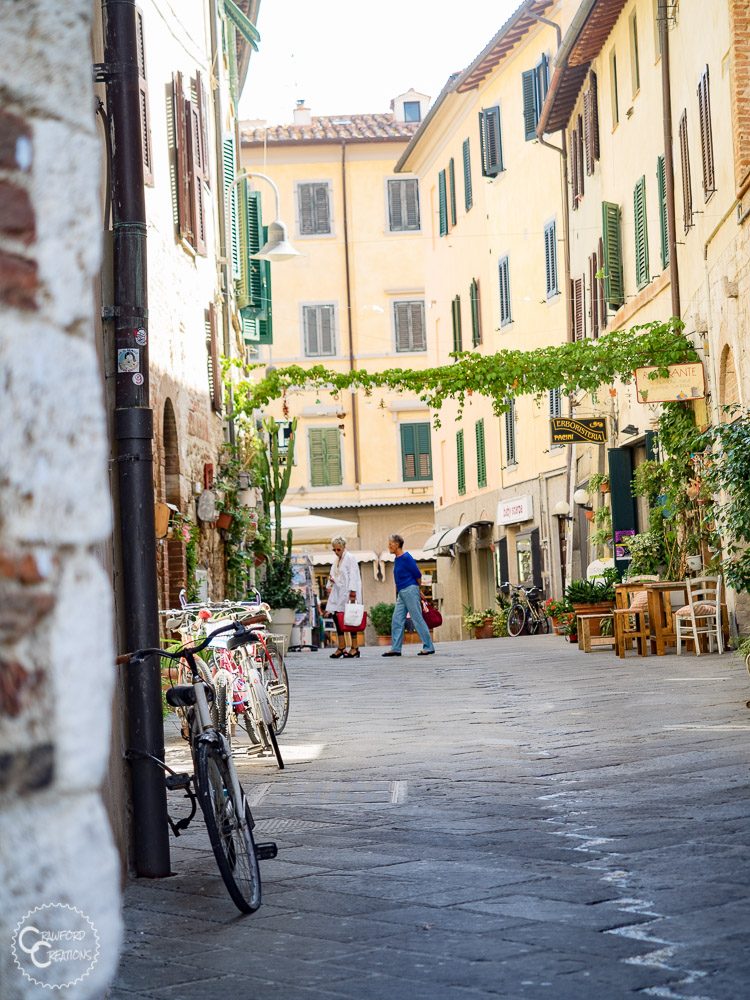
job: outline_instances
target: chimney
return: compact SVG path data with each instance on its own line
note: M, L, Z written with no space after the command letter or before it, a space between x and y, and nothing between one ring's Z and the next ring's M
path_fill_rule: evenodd
M310 125L312 121L311 110L305 106L304 99L300 99L296 103L293 113L293 119L294 125Z

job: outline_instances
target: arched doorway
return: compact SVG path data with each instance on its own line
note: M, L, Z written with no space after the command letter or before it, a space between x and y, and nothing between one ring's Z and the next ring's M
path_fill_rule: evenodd
M174 410L171 400L167 399L164 406L163 425L163 480L165 501L180 510L182 509L180 490L180 468L178 434ZM168 537L165 542L164 595L167 607L174 608L179 606L179 592L187 583L185 540L179 532L173 537Z

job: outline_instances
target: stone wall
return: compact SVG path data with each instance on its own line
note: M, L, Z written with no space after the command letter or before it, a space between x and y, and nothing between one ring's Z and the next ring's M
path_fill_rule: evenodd
M75 998L102 997L116 967L121 930L119 914L119 865L99 790L105 774L113 677L111 586L94 552L111 531L111 502L107 487L107 451L102 391L93 338L93 283L100 260L100 146L95 133L91 79L90 0L73 0L63 5L42 0L0 5L0 36L6 40L0 74L0 492L0 942L0 994L6 1000L41 995L33 974L62 985L77 980ZM77 958L72 950L43 973L30 961L30 950L11 947L27 923L42 927L52 919L61 932L86 934L93 961Z

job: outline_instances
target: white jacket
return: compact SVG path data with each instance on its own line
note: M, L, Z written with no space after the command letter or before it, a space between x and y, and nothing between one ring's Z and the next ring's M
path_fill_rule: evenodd
M332 566L331 575L333 585L329 593L326 605L326 612L336 612L343 611L350 600L350 592L354 591L356 595L356 603L362 603L362 594L361 577L358 563L354 555L345 549L340 559Z

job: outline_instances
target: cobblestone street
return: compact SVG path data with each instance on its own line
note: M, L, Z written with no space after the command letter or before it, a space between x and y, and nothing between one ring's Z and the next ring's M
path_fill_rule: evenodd
M278 841L279 859L262 863L263 905L254 916L240 918L218 875L203 826L197 821L173 846L173 879L132 883L125 892L126 943L111 1000L246 998L397 1000L470 1000L481 997L613 1000L633 995L731 1000L746 996L750 963L746 936L750 915L748 882L750 687L743 663L732 656L617 658L610 651L584 655L557 636L438 644L438 656L417 660L414 646L400 659L381 659L379 649L366 649L358 662L331 661L325 651L289 655L292 698L290 720L281 742L288 768L280 773L271 759L237 761L258 823L256 839ZM170 760L187 760L170 722Z

